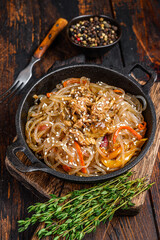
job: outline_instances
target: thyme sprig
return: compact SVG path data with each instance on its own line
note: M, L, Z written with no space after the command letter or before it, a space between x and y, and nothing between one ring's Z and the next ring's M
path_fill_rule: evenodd
M96 229L100 222L105 222L108 218L109 222L113 217L115 213L118 209L128 209L133 206L132 199L136 196L150 188L152 184L148 184L147 178L140 178L133 180L128 179L132 175L132 171L113 179L103 183L99 184L87 189L76 190L62 197L58 197L51 193L51 199L44 203L37 203L33 205L28 208L28 212L33 212L31 218L27 218L24 220L19 220L19 232L26 230L29 226L39 222L45 223L45 227L39 230L37 234L40 239L47 236L54 236L54 240L58 240L62 237L69 240L81 240L87 232L89 233Z

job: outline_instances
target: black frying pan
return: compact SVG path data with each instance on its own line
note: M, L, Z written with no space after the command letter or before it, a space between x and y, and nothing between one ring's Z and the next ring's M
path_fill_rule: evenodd
M156 80L157 76L156 73L143 67L141 64L137 64L129 70L125 70L125 75L118 72L101 66L95 65L86 64L77 65L64 67L54 71L46 75L33 85L25 95L22 100L18 108L16 116L16 120L17 140L8 147L7 152L7 156L16 169L22 172L26 172L41 171L49 173L56 177L74 182L81 182L86 183L93 182L97 182L109 179L119 175L127 171L137 164L145 155L149 149L153 141L155 133L156 127L156 116L153 104L149 95L149 92L152 85ZM29 109L34 103L32 96L35 94L45 94L55 88L56 84L60 83L62 79L63 80L72 77L80 77L85 76L91 79L92 82L102 81L108 84L116 86L124 89L125 91L135 95L142 95L146 99L147 103L147 108L143 113L145 120L147 123L147 129L146 136L148 139L142 148L142 150L138 156L131 159L129 163L122 168L118 170L108 174L100 176L90 177L84 177L74 176L63 173L61 173L50 168L44 163L36 158L33 152L29 148L25 140L25 127L27 115ZM135 68L139 68L150 76L150 78L145 85L141 85L133 79L130 75L131 71ZM26 166L20 161L16 155L18 151L24 152L30 160L32 164L31 166Z

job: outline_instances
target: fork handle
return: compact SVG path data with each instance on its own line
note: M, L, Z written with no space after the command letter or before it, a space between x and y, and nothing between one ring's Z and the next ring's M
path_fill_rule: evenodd
M34 53L34 57L39 58L41 58L48 48L52 43L53 41L60 32L65 28L68 23L68 21L67 20L63 18L59 18L50 30L47 35L41 43Z

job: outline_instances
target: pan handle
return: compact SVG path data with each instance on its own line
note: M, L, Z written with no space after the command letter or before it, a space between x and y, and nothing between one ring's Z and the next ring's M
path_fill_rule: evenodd
M129 72L127 69L127 74L129 74L131 76L132 71L137 68L142 70L144 72L149 75L149 80L143 85L141 85L142 88L145 94L149 94L151 88L153 84L157 79L157 73L148 67L146 66L141 65L143 64L137 63L136 64L132 66L129 70Z
M39 162L35 162L32 166L27 166L21 162L19 158L16 155L17 152L22 152L27 155L27 151L25 147L23 147L18 139L10 145L8 146L6 154L8 158L12 164L18 171L23 172L29 172L38 171L42 171L46 172L48 170L43 163Z

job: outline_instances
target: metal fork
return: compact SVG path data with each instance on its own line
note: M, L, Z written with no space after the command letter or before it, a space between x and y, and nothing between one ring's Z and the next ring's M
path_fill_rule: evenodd
M0 94L0 99L2 98L4 99L0 100L0 103L5 101L6 99L10 97L10 101L16 94L20 93L20 92L28 82L30 79L32 75L32 69L34 64L40 60L40 57L39 59L34 57L33 55L31 59L31 60L27 67L22 70L19 74L17 78L14 82L12 86L6 91L1 95Z
M14 82L12 86L6 91L2 94L0 96L0 103L4 102L6 99L10 97L10 100L24 88L31 78L32 74L32 69L34 64L39 61L48 48L56 37L64 28L68 23L67 19L59 18L53 26L47 35L34 53L34 54L31 59L31 60L27 66L27 67L22 70L19 74L17 78Z

